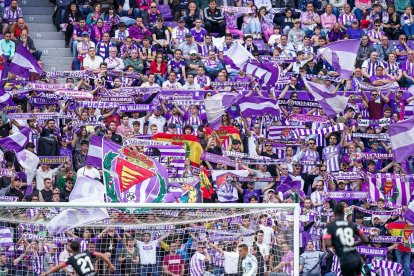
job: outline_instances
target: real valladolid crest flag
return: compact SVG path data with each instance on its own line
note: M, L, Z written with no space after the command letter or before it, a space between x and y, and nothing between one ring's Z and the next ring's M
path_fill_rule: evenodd
M412 178L406 179L405 176L400 176L392 174L373 174L367 173L367 189L372 199L375 203L379 198L383 198L387 205L392 206L401 206L406 205L409 203L413 189L414 184Z
M112 202L117 202L126 203L130 202L153 203L162 203L167 193L168 177L167 171L160 163L141 153L128 147L122 147L110 141L104 139L103 144L103 150L102 165L104 172L104 181L106 188L108 199Z

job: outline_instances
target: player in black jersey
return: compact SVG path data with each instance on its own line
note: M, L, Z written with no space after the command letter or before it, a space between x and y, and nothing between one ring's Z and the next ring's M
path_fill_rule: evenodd
M71 241L68 246L68 251L74 255L69 257L67 261L60 264L52 268L48 271L41 274L42 276L51 274L58 271L66 266L71 265L79 276L91 276L96 275L95 269L93 265L93 258L99 258L108 264L110 271L114 273L114 267L107 256L101 253L95 252L91 253L87 252L80 253L80 243L77 241Z
M340 262L341 270L343 276L356 276L361 274L362 261L360 256L355 247L360 244L366 244L370 241L364 234L357 224L345 220L344 215L344 208L342 204L337 204L334 211L335 221L329 223L324 230L323 240L325 241L326 248L327 247L333 246ZM355 243L355 236L360 237L360 242Z

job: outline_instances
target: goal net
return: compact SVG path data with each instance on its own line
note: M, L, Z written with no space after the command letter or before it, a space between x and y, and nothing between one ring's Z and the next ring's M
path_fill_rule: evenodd
M66 203L0 202L0 275L40 275L56 265L67 260L72 254L70 247L78 245L80 252L99 252L106 256L115 267L115 271L111 272L104 259L91 257L90 261L68 266L51 275L75 275L75 265L86 275L141 275L145 276L178 275L202 276L207 275L240 275L253 270L252 275L299 275L299 206L294 204L120 204Z

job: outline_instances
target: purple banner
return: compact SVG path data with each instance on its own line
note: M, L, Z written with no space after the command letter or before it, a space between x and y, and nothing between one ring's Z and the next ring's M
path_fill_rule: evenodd
M333 199L355 199L360 200L365 199L368 197L368 193L366 192L347 191L343 192L327 192L326 194L326 198Z
M153 109L153 107L152 105L144 104L120 104L118 110L120 112L134 112L149 111Z
M278 99L277 103L280 105L292 106L296 107L313 108L321 108L320 104L316 101L301 100L283 99Z
M139 79L141 78L141 74L136 72L128 72L113 70L108 70L107 73L108 76L118 77L122 77L129 78Z
M350 155L351 159L358 160L365 160L382 159L392 159L394 158L394 154L382 153L366 153L361 152L357 153L354 153Z
M33 119L39 120L58 119L69 119L73 118L73 116L67 115L63 115L56 113L14 113L8 115L10 119L18 119L22 120Z
M358 206L354 206L353 208L359 211L367 214L376 215L386 215L390 216L397 215L401 215L403 212L401 208L398 208L394 210L379 211L377 210L367 210L363 208Z
M308 122L312 122L325 123L329 121L329 118L325 116L310 115L304 114L293 114L288 117L288 121Z
M85 91L64 90L58 90L54 92L54 96L55 95L62 97L66 99L92 99L93 97L94 96L90 93Z
M53 92L57 90L73 89L74 88L74 84L70 83L55 84L43 83L28 83L25 88L28 89L30 89L36 91L49 91Z
M158 94L158 98L161 100L204 100L204 96L207 91L208 90L163 90Z
M113 95L121 95L125 96L129 95L130 96L140 94L152 94L160 91L162 89L159 87L146 88L140 87L123 87L118 91L108 91Z
M77 106L81 107L94 108L105 108L110 109L118 107L118 103L109 101L79 101L78 103L77 101Z
M358 253L363 254L361 255L378 256L387 256L388 249L386 248L380 248L364 246L359 246L357 247L356 248Z
M390 139L388 134L386 133L377 134L361 133L352 133L352 137L355 138L366 138L371 139L384 140L388 140Z
M372 242L383 243L403 243L403 237L397 236L375 236L375 237L371 239Z
M106 102L123 103L132 103L134 102L134 98L130 96L123 97L117 96L102 96L104 97L100 97L100 101Z
M70 161L70 159L66 156L39 156L39 164L60 164L58 165L65 163L66 161Z
M229 158L224 156L214 154L204 151L202 154L200 159L205 161L212 162L218 164L222 164L233 167L236 167L237 163Z
M48 105L57 104L57 99L50 98L37 97L33 97L29 98L29 104L42 105Z
M82 78L89 77L91 74L91 72L85 71L49 71L51 72L46 72L46 76L50 78L63 78L67 77L78 78Z
M12 171L10 169L0 168L0 176L12 177L10 176L12 176Z
M362 179L364 178L364 174L360 172L333 172L335 173L330 173L328 174L328 178L331 177L332 179L341 180L357 180Z
M0 196L0 201L15 202L19 200L19 198L15 196Z

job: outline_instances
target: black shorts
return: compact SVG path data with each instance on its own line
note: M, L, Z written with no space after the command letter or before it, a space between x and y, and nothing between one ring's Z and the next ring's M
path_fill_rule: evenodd
M352 255L352 258L351 256L345 260L341 260L340 264L341 268L341 272L343 276L357 276L361 274L362 262L361 257L358 255Z

